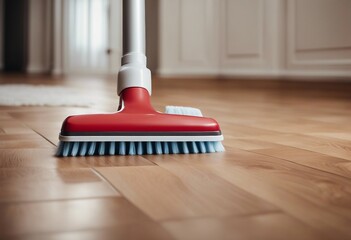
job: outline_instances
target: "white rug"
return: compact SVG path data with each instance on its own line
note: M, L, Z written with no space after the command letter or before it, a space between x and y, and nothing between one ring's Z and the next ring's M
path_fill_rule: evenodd
M0 105L7 106L70 106L87 107L93 105L93 101L90 95L78 90L66 87L50 86L37 85L17 84L4 84L0 86Z

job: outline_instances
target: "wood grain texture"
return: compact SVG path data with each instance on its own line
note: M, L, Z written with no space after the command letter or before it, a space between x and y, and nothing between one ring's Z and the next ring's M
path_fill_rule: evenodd
M73 199L99 197L114 196L120 195L111 186L89 169L67 169L63 170L55 169L27 168L0 168L0 202L12 202L35 201L67 199Z
M170 239L165 231L159 226L153 222L139 210L124 199L119 198L109 198L78 200L23 203L14 203L0 204L0 211L2 214L0 221L0 239L7 239L13 238L22 239L98 239L95 237L111 236L116 237L116 239L123 239L123 237L134 236L134 240L138 236L144 235L150 239ZM95 230L96 232L89 233L91 230ZM78 231L75 233L70 233L70 231Z
M226 240L237 239L241 240L260 239L274 240L289 239L302 239L306 240L311 239L328 239L297 220L282 213L270 213L272 214L267 214L251 216L235 217L211 218L191 219L180 221L166 221L161 224L170 231L175 238L181 240L206 240L219 239Z
M214 154L174 155L118 156L56 158L54 154L61 123L66 116L74 114L115 111L118 103L115 91L115 77L55 77L0 74L0 83L22 83L64 86L74 88L91 95L95 102L94 106L87 108L72 107L0 106L0 239L192 239L351 239L351 83L341 83L256 80L202 79L154 79L152 101L157 110L162 111L165 105L190 106L200 108L205 116L213 117L219 122L225 138L226 152Z
M0 135L0 149L11 149L28 148L35 149L42 148L46 148L53 149L54 145L46 140L47 139L43 138L36 134L7 134L7 133L4 135Z
M351 186L349 178L342 177L332 174L310 168L306 168L281 159L269 157L232 148L227 152L218 156L215 161L207 160L205 155L197 155L200 157L194 158L182 159L177 156L168 158L163 156L157 157L150 157L159 165L168 169L172 169L177 170L180 165L189 168L195 167L199 172L210 172L240 186L247 192L251 188L256 190L250 193L258 194L255 186L250 186L257 184L253 179L263 177L256 181L268 182L267 194L270 196L286 191L286 196L278 199L281 200L286 199L290 194L294 198L301 198L307 200L305 204L310 204L309 201L313 202L318 209L316 219L318 215L329 214L329 211L341 215L340 218L346 227L347 223L351 220L350 203ZM286 207L301 207L302 213L304 208L301 204L296 206L292 205L288 202L273 202L281 208ZM241 183L242 174L247 174L246 182ZM293 209L291 214L295 214L297 209ZM272 199L265 199L272 203ZM323 210L328 207L328 211ZM340 225L335 227L342 227Z
M13 240L58 240L63 239L74 240L78 239L91 240L138 240L170 240L175 239L160 225L154 222L150 221L144 221L140 220L129 224L122 224L111 227L99 229L91 230L63 231L58 232L54 233L32 234L25 234L21 236L11 237L6 239Z
M151 217L156 220L180 219L192 217L238 215L253 214L278 210L275 207L232 185L217 176L204 171L202 172L195 168L178 166L174 166L166 170L156 166L150 167L133 167L132 169L123 167L115 168L95 168L99 173L105 177L127 198ZM164 161L172 161L172 158L166 159L165 157Z
M350 141L333 138L321 137L314 137L306 135L298 134L283 134L279 135L259 136L256 139L262 140L275 143L294 147L316 152L344 159L351 160L351 154Z
M297 148L284 146L280 146L280 147L260 149L253 150L253 152L275 157L290 161L295 163L316 169L323 171L328 172L339 175L344 177L351 178L351 161L323 154L323 153L314 152Z
M264 199L298 219L326 234L330 237L335 236L342 238L343 235L351 235L349 225L351 220L350 205L350 189L351 185L349 180L332 174L318 171L282 161L278 159L265 156L252 154L247 152L238 151L237 156L232 153L236 161L226 161L226 164L220 164L212 165L211 168L204 166L230 182Z

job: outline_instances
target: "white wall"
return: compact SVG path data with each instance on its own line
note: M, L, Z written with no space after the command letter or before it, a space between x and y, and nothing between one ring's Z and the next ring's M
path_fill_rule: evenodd
M29 0L29 29L28 40L29 44L28 49L28 61L27 72L32 73L40 73L49 71L51 67L50 53L51 53L51 13L51 1L45 0Z
M62 12L63 5L63 1L61 0L53 0L52 5L52 22L53 20L52 26L53 28L51 32L52 36L51 40L52 46L52 61L51 72L56 75L62 74L63 72L63 18L63 10Z
M263 76L351 76L351 0L203 0L161 0L160 5L160 55L158 72L162 75L219 75L234 76L238 75Z
M4 16L3 7L3 0L0 0L0 70L2 70L3 66L3 34L4 36L3 31L3 20Z
M112 74L117 75L119 68L120 68L122 51L122 37L121 33L122 29L122 0L110 0L110 27L109 29L110 33L109 32L110 38L110 49L112 50L110 56L110 62L109 73Z

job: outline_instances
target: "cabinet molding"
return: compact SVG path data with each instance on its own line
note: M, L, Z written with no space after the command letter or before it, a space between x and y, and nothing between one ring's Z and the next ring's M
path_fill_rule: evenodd
M158 73L165 76L180 75L240 76L282 76L351 77L351 13L351 1L347 0L234 0L162 0L160 4L160 52Z

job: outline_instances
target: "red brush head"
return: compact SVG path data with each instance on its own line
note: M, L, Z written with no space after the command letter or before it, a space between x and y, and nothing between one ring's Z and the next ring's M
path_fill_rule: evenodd
M123 101L123 107L117 113L105 114L94 114L71 116L65 119L62 127L61 134L64 135L71 133L91 133L96 132L100 133L107 132L220 132L220 128L218 124L214 119L202 117L188 116L184 115L164 114L158 112L151 106L149 93L145 88L126 88L121 94L121 98Z

